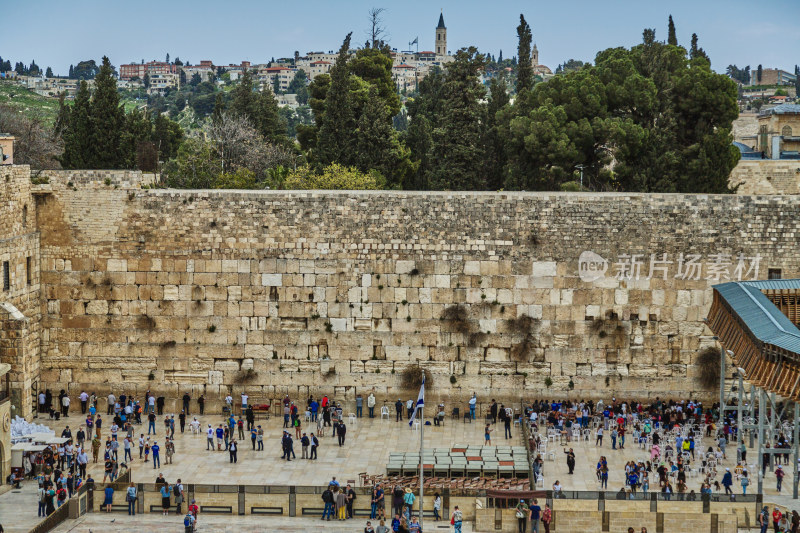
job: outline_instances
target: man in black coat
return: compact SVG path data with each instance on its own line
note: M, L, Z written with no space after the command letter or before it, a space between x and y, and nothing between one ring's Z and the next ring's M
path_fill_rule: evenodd
M402 414L403 407L403 403L399 398L395 404L396 412L396 421L400 421L403 419Z
M345 424L343 422L339 423L337 435L338 435L338 440L339 446L343 446L345 439L347 429Z

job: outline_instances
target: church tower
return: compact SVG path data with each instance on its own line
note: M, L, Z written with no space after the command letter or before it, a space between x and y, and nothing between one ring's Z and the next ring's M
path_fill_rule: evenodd
M535 68L539 65L539 57L537 45L534 43L532 51L532 67Z
M437 56L438 55L444 56L447 55L447 30L443 19L443 15L441 12L438 24L436 28L435 51Z

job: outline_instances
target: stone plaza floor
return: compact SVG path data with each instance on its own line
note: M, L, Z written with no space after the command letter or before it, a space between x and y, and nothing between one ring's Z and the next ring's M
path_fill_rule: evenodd
M234 518L216 515L201 515L196 531L212 533L261 533L267 531L293 533L308 532L343 533L362 533L367 520L353 519L344 522L336 521L324 521L308 518L238 516ZM121 533L149 533L184 532L182 517L172 516L164 517L158 514L142 514L132 517L118 513L90 513L77 520L67 521L52 531L56 533L103 533L111 531ZM424 531L452 531L448 521L443 520L438 522L426 521ZM470 533L474 531L470 523L463 523L463 533ZM378 525L378 521L372 520L373 529Z
M384 474L390 451L417 451L419 447L419 432L410 429L406 421L359 418L355 424L349 424L345 446L339 447L327 427L319 449L317 461L302 460L299 442L294 443L298 459L288 462L281 460L280 441L283 419L274 417L269 420L259 420L265 431L265 450L252 451L249 437L241 445L237 464L231 464L226 451L206 451L206 434L193 435L187 425L185 433L176 432L176 454L172 465L163 464L157 469L139 459L137 443L134 448L134 459L130 464L133 480L138 483L153 483L160 471L171 484L179 478L185 483L262 485L326 485L333 475L341 482L359 479L358 473ZM624 450L612 450L608 441L599 449L592 440L567 443L576 450L576 473L569 475L563 450L565 446L551 444L549 449L555 452L555 460L545 459L544 488L549 490L557 479L565 490L596 491L599 487L595 474L595 465L601 454L607 457L610 469L608 491L618 491L624 484L624 465L628 460L649 460L649 452L630 443ZM27 531L36 521L36 491L33 482L25 482L22 491L10 491L0 497L0 521L7 531ZM443 427L425 426L425 448L448 448L456 444L483 444L483 421L477 420L472 423L448 419ZM775 489L776 481L773 473L767 472L764 484L765 500L792 508L800 508L791 498L792 468L785 466L786 474L783 493L779 495ZM59 433L69 423L74 435L85 417L73 415L58 422L39 419ZM513 427L513 439L504 440L502 424L494 426L493 445L521 445L519 427ZM157 524L161 516L145 516L140 519L143 525L132 529L109 529L109 523L96 530L146 531L150 524ZM729 446L729 458L718 467L717 480L721 480L725 467L734 468L735 447ZM209 424L215 426L224 421L222 414L198 416L204 428ZM237 516L231 520L238 526L230 530L247 531L250 518ZM163 415L151 440L163 445L164 431ZM102 460L88 470L99 484L103 476ZM688 487L698 493L702 477L688 477ZM283 517L288 525L306 519ZM115 524L126 521L127 516L117 513ZM754 462L756 452L748 450L748 463ZM98 517L91 516L80 523L94 524ZM736 482L734 491L741 494L741 486ZM106 426L102 434L104 442L109 432ZM136 438L145 428L137 426ZM708 447L710 439L703 439L703 446ZM755 481L748 489L755 493ZM219 518L222 525L230 518Z

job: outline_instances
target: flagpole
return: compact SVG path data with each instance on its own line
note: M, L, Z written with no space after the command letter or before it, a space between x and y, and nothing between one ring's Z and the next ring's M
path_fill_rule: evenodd
M423 491L424 483L423 485L424 467L423 440L424 425L424 400L423 403L420 407L420 472L419 480L420 478L419 509L420 509L419 518L420 527L422 528L424 511L423 502ZM424 387L424 369L421 369L422 373L422 382Z

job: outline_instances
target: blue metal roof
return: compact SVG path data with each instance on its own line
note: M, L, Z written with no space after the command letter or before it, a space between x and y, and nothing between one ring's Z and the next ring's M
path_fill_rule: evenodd
M738 315L752 334L761 341L800 355L800 330L763 294L763 290L800 289L800 279L776 280L733 282L712 286L728 304L734 313Z
M785 103L776 106L766 111L772 114L791 114L793 113L800 114L800 105L796 104Z

